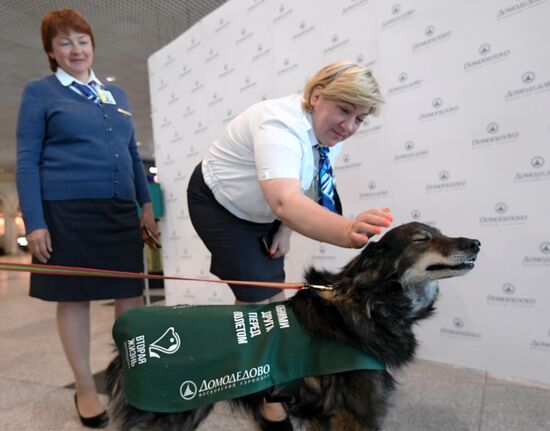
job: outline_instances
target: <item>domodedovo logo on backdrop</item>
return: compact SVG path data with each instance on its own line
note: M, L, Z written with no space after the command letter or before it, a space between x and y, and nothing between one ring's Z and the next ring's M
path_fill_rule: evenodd
M197 135L205 132L207 129L208 128L205 122L201 121L197 121L194 127L193 132L194 135Z
M172 92L168 100L168 105L171 105L179 101L180 99L179 95L174 92Z
M298 39L307 34L309 34L315 30L316 26L315 24L308 23L307 21L303 20L298 24L298 27L295 33L293 33L292 38L294 40Z
M190 38L187 48L187 51L188 53L194 50L199 47L201 43L198 37L194 36Z
M443 32L438 33L434 25L428 25L424 30L425 39L418 42L413 43L412 47L412 51L415 52L421 50L430 48L436 45L438 45L451 39L452 31L448 30Z
M176 218L179 220L188 220L189 218L188 214L187 213L184 208L180 208L180 209L177 214Z
M471 341L478 341L482 338L482 334L478 332L468 329L463 319L459 317L455 317L452 322L452 326L446 326L440 328L440 335L446 337L451 337Z
M178 197L177 196L173 191L169 191L166 195L165 193L165 201L168 203L174 202L178 201Z
M175 131L173 136L170 140L171 143L173 144L181 142L183 138L177 131Z
M415 8L407 9L403 10L402 6L399 4L394 4L390 10L391 17L381 22L381 30L385 30L395 26L413 17L415 13Z
M271 52L271 48L268 47L263 44L259 43L256 47L256 49L252 56L251 61L254 62L261 59L269 57L266 55Z
M214 48L210 48L205 59L205 63L209 63L218 58L220 54L219 51Z
M175 62L175 57L170 53L168 53L166 57L163 65L166 67L170 65Z
M539 254L533 254L524 256L522 260L522 266L550 266L550 241L542 241L538 246L538 250Z
M174 158L168 153L165 157L164 160L161 161L161 164L164 166L166 166L174 164L175 162Z
M536 306L537 302L536 298L532 297L526 297L518 295L517 289L515 285L509 282L505 282L501 287L500 292L491 293L487 295L487 304L489 305L519 307L528 308L532 308Z
M522 74L521 78L521 82L524 86L517 87L506 91L504 98L505 101L514 101L525 97L532 96L537 96L543 93L550 91L550 79L542 82L536 82L541 80L538 80L534 71L527 71Z
M377 184L374 180L370 180L367 184L367 190L359 192L359 200L365 200L378 199L387 198L389 194L389 189L383 189L379 188Z
M419 121L422 122L437 120L451 116L456 115L460 109L459 105L445 106L442 99L436 96L432 101L432 106L434 110L422 113L419 116Z
M349 154L344 154L339 157L339 162L334 168L334 170L338 172L359 169L362 165L363 164L359 161L354 161L353 157Z
M247 75L244 79L244 81L240 87L239 89L242 93L243 92L252 88L258 84L257 80L248 76Z
M179 78L183 78L189 75L193 70L194 69L186 64L183 64L181 68L181 70L178 76Z
M300 64L298 61L292 60L288 57L285 57L277 68L276 73L277 76L279 76L287 73L298 68Z
M374 59L368 60L366 55L361 53L355 57L355 63L363 66L367 68L371 68L377 63L376 59Z
M357 139L357 137L372 135L380 132L383 128L383 124L381 124L382 118L380 117L376 117L372 118L366 117L357 131L350 139Z
M275 15L272 20L273 24L279 23L280 22L286 18L290 17L294 9L290 6L286 4L282 3L281 3L278 8Z
M490 226L494 226L498 227L502 226L521 225L525 224L528 220L529 216L526 214L510 214L508 211L508 205L504 202L498 202L494 204L494 213L496 214L481 216L479 219L479 224L481 227Z
M185 109L183 114L182 115L183 118L186 118L194 114L195 114L195 109L191 105L187 105Z
M452 180L449 171L445 170L439 171L438 177L440 181L439 183L433 183L425 185L425 189L427 193L441 192L454 191L464 190L466 188L467 182L466 180Z
M323 51L324 54L332 53L332 52L345 46L349 43L350 39L348 38L343 38L340 34L336 33L335 33L331 36L330 40L329 45L324 48Z
M214 91L208 103L209 106L213 106L223 101L225 99L218 92Z
M193 255L187 248L183 248L183 250L179 253L178 257L181 259L189 259L193 257Z
M253 32L244 27L243 27L240 32L235 42L235 45L239 45L243 43L244 41L248 40L252 37L253 33Z
M509 6L499 9L496 14L496 19L499 20L505 19L525 12L534 7L539 6L547 0L529 0L513 1L507 0L509 1L505 2L510 4Z
M167 81L163 78L161 78L157 87L157 91L159 91L159 92L165 89L168 85Z
M394 163L398 163L412 161L416 160L423 159L429 156L429 149L415 149L416 145L414 141L409 140L404 143L403 147L406 152L402 153L395 154L393 160Z
M530 164L531 170L529 171L518 172L514 175L513 179L514 183L525 183L541 181L550 180L550 169L543 169L545 162L544 158L540 156L535 156L531 159Z
M508 49L492 53L492 46L488 43L483 43L478 47L479 58L470 60L464 63L464 71L465 73L476 71L486 66L501 62L510 58L510 50Z
M265 6L266 4L266 0L249 0L248 2L249 4L247 8L247 10L249 13L257 9L259 5L260 6Z
M397 85L389 88L387 92L387 97L389 97L406 92L412 90L420 88L422 85L423 79L415 79L411 80L406 72L401 72L397 77Z
M473 139L472 142L472 149L477 149L490 147L496 145L511 143L517 141L520 135L519 131L500 131L500 126L498 122L491 122L487 124L485 130L487 135L482 135Z
M328 253L327 247L324 243L319 243L319 244L312 256L313 261L323 261L332 260L336 259L336 256L332 253Z
M218 75L219 78L224 78L229 75L233 72L235 71L235 67L230 64L231 63L225 62L223 65L221 72Z
M346 5L342 7L341 14L344 15L353 12L357 12L357 9L368 4L370 0L347 0L345 1Z
M549 354L550 354L550 328L547 333L545 338L536 338L531 341L530 348L534 350L537 350L545 352Z
M223 17L220 17L218 21L218 23L214 30L214 31L216 34L218 33L229 26L231 22L231 21Z

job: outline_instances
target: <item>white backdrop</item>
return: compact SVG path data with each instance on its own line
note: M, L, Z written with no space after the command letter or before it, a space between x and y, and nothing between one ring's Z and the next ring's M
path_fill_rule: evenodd
M380 117L370 119L345 146L335 170L346 213L350 218L364 209L390 206L398 224L418 220L438 227L447 235L479 238L483 246L475 271L464 278L441 281L437 316L418 329L421 341L420 357L550 383L550 144L550 58L547 47L550 36L550 2L543 0L404 0L393 3L380 0L303 0L299 1L231 0L148 59L156 158L167 213L162 223L164 271L168 275L209 278L209 254L192 228L185 199L189 175L226 123L246 106L264 99L299 92L309 75L333 60L352 60L372 68L388 101ZM286 259L287 281L300 281L303 270L309 264L337 269L358 252L311 241L294 233L291 251ZM231 303L233 298L227 286L198 283L166 282L167 303Z

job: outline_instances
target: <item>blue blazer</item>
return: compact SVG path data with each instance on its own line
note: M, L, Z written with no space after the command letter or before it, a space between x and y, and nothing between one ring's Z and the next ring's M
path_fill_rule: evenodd
M116 198L137 201L142 204L150 201L145 173L137 148L127 95L118 86L106 85L105 89L111 92L117 104L96 104L61 84L55 75L28 82L23 92L17 127L17 160L16 179L20 202L27 233L39 228L46 228L41 201L80 199L95 199Z

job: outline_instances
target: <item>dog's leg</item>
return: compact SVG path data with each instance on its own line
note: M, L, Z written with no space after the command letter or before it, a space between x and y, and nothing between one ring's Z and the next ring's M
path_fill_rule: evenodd
M394 387L395 383L391 375L386 371L379 371L360 370L341 374L334 388L336 394L333 406L327 414L330 415L330 431L375 431L380 430L387 411L389 397Z

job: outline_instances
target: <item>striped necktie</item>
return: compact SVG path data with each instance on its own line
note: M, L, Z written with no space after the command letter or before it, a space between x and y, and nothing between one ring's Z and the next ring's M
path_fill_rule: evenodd
M83 96L89 100L91 100L96 104L100 103L101 100L97 92L97 91L92 84L81 84L75 81L71 84L72 87L77 89Z
M319 204L333 212L338 213L335 201L335 185L332 168L328 156L330 149L317 144L316 148L319 150L319 167L318 172L319 176L318 199Z

